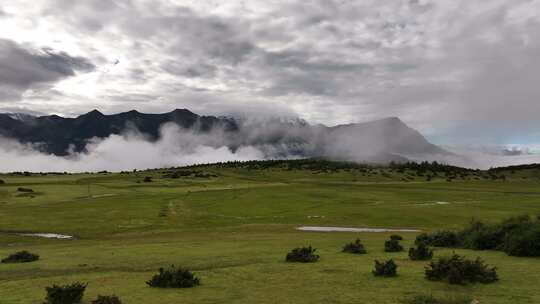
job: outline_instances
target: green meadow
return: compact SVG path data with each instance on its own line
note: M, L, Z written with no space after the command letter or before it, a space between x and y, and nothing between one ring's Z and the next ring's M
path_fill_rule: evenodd
M41 255L37 262L14 264L0 264L0 304L43 304L46 286L80 281L89 283L82 303L88 304L99 295L117 294L127 304L216 303L398 303L401 299L420 293L443 297L468 296L482 303L540 303L540 258L508 257L504 252L435 248L435 257L457 252L471 258L481 257L487 263L497 267L500 282L459 286L424 279L424 268L428 261L410 261L406 252L384 253L384 242L392 233L307 232L295 229L300 226L320 226L418 229L427 232L442 229L459 229L475 218L494 223L511 216L527 214L534 216L540 214L540 170L522 169L497 172L500 178L489 178L486 172L470 171L449 178L436 172L429 178L415 171L378 167L366 169L339 169L289 168L285 165L261 167L211 165L185 169L152 170L125 173L77 174L66 175L14 174L0 175L5 184L0 184L0 258L23 249ZM189 268L201 279L201 286L189 289L154 289L144 284L159 268L174 265ZM285 254L294 247L313 245L322 258L317 263L299 264L285 262ZM380 278L372 275L373 261L392 258L398 263L398 277ZM341 253L343 245L360 237L368 252L365 256ZM74 236L74 239L50 239L20 235L23 233L55 233ZM401 232L405 249L413 245L417 233ZM187 171L186 176L169 177L172 171ZM21 186L34 192L20 191ZM144 182L145 177L151 177L152 182Z

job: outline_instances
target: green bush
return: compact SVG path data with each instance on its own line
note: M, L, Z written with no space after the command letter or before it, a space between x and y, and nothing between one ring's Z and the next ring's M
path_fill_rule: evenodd
M18 193L19 192L23 192L30 193L34 192L33 189L21 187L17 188Z
M473 300L469 297L453 297L437 298L430 295L418 295L399 301L404 304L471 304Z
M97 295L99 296L94 300L90 303L95 304L122 304L122 303L118 297L114 295L108 296Z
M408 254L411 260L431 260L433 256L433 250L423 243L419 243L416 248L410 248Z
M393 277L397 276L397 267L398 267L392 259L382 262L377 261L379 260L375 260L375 269L371 272L375 275L373 276Z
M519 256L536 257L540 256L540 220L525 216L512 217L496 224L485 224L477 220L472 220L470 224L462 230L457 232L447 231L441 231L430 234L422 234L418 235L415 242L416 244L423 243L430 246L451 247L459 247L476 250L498 250L503 251L512 256Z
M54 285L51 287L46 287L46 291L47 295L44 304L75 304L80 303L83 297L87 284L77 282L72 284L60 286Z
M504 244L503 249L507 254L511 256L530 257L540 257L540 225L535 225L537 226L526 229L521 229L513 232L506 235Z
M415 244L424 243L424 244L436 247L455 247L459 246L460 242L457 233L450 231L438 231L431 234L422 233L416 237Z
M366 254L367 252L364 246L361 242L360 239L356 239L356 241L352 243L349 243L344 246L342 251L344 252L356 254Z
M159 273L153 276L146 284L151 287L164 288L189 288L194 287L201 284L199 278L195 277L193 273L186 269L180 268L176 268L174 265L167 269L159 268Z
M144 177L143 182L148 183L153 181L152 177L148 176L145 176L147 177Z
M385 244L384 249L385 247L385 252L400 252L404 250L404 248L400 245L398 240L394 240L393 239L385 241Z
M399 241L403 240L403 237L399 235L394 235L396 234L390 236L390 238L391 240L395 240Z
M446 281L451 284L458 284L462 285L468 283L491 283L497 281L498 279L495 267L490 267L487 265L479 258L475 260L468 260L461 256L455 254L450 257L442 257L435 261L431 262L427 268L426 266L425 275L426 279L434 281Z
M320 256L316 254L315 255L316 250L310 246L306 247L296 248L289 252L286 256L286 261L289 262L297 262L306 263L315 262L319 260Z
M31 262L39 260L39 255L30 253L31 252L25 251L21 251L16 253L15 253L1 260L2 263L22 263Z

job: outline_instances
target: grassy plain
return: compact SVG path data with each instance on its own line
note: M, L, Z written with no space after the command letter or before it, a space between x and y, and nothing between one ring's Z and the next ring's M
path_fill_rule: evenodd
M397 303L403 297L419 293L431 293L436 296L469 295L483 303L540 303L540 259L510 257L501 252L456 250L469 257L481 256L488 264L497 266L501 281L487 285L451 286L444 283L430 282L423 278L424 262L408 260L407 253L383 253L383 244L389 233L302 232L294 229L301 225L316 226L415 228L425 231L460 228L476 217L492 223L516 214L540 215L540 174L534 170L506 171L506 180L477 179L472 175L448 181L441 177L427 181L423 176L388 169L320 171L316 170L290 170L278 167L263 169L231 168L211 166L195 169L215 177L195 177L165 178L163 170L129 173L54 175L0 175L5 184L0 185L0 258L23 249L41 255L40 261L23 264L0 264L0 304L43 303L45 286L81 281L89 283L83 303L88 303L99 294L116 294L126 303L381 303ZM148 288L145 283L157 269L171 264L191 268L201 279L201 287L183 290L164 290ZM292 264L283 262L285 255L291 248L310 244L319 250L321 261L313 264ZM397 278L375 278L371 273L374 259L394 258L399 266ZM359 237L366 246L369 254L356 256L339 252L343 244ZM58 233L76 236L72 241L20 236L22 232ZM401 233L406 248L413 244L416 233ZM452 254L451 249L437 249L435 255ZM32 188L33 194L17 191L18 187ZM143 183L144 176L152 176L153 182Z

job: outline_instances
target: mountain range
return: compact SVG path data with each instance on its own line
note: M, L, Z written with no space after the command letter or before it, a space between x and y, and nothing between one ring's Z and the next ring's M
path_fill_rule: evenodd
M333 126L311 125L300 119L288 119L278 118L266 119L202 116L185 109L177 109L171 112L160 114L148 114L132 111L111 115L105 115L96 110L74 118L66 118L55 115L37 117L26 114L12 113L0 114L0 136L16 140L24 144L30 144L41 152L62 156L75 152L85 152L88 141L128 132L136 132L149 141L159 140L161 128L167 124L175 124L182 130L194 136L204 138L204 144L214 146L226 146L233 151L245 146L253 146L261 151L269 158L321 157L340 160L378 162L403 161L410 159L433 159L450 153L426 140L419 132L409 127L398 118L394 117L368 122Z

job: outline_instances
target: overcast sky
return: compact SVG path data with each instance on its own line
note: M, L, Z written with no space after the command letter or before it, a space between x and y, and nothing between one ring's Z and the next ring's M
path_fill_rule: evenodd
M21 111L74 116L96 108L106 113L136 109L143 112L167 112L175 108L187 108L200 114L226 114L239 111L258 113L295 114L312 123L336 124L365 121L390 116L397 116L438 143L457 144L519 144L540 143L540 1L522 0L300 0L220 1L206 0L132 0L7 0L0 2L0 111Z

